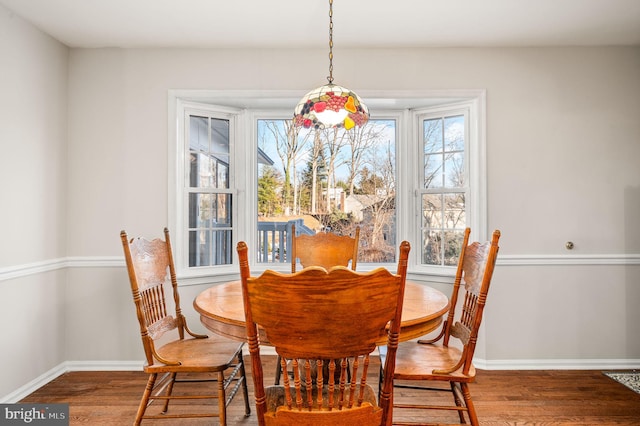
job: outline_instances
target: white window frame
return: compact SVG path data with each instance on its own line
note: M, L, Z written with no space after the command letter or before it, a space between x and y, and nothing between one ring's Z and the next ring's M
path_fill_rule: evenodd
M411 113L412 128L414 133L411 149L415 149L413 155L415 170L413 184L414 203L412 211L416 212L415 219L411 222L417 238L412 242L412 246L417 247L412 256L412 272L420 275L439 276L451 276L455 274L455 267L451 266L429 265L422 263L422 237L421 233L422 207L422 195L426 192L423 185L424 179L423 120L444 115L450 116L457 115L465 115L465 165L468 189L465 193L465 205L466 225L472 229L472 238L481 241L485 241L487 236L486 213L486 145L484 133L484 96L461 102L431 107L414 109Z
M249 247L255 246L257 239L256 219L257 215L257 160L256 121L265 117L282 118L293 114L284 105L294 105L301 94L289 91L248 91L170 90L168 98L169 135L168 140L168 224L171 231L177 271L182 285L219 282L237 279L238 269L235 247L238 241L246 241ZM455 275L455 268L421 264L421 243L420 228L421 214L420 191L423 182L419 178L423 160L422 129L417 117L426 111L467 108L469 112L468 169L470 190L467 206L467 224L472 230L472 238L483 241L487 237L486 147L485 124L486 94L484 90L427 90L406 92L359 92L370 108L373 118L388 118L397 120L396 161L396 176L398 188L396 196L397 241L408 240L412 246L412 254L409 260L409 274L410 278L447 282ZM185 179L184 116L186 108L202 109L228 115L234 122L236 139L230 141L231 170L230 181L233 197L233 264L208 267L188 268L188 242L184 231L186 218L183 186ZM250 256L252 272L259 273L268 264L259 264ZM389 265L366 264L370 267Z
M202 115L229 121L229 189L221 192L229 193L232 197L231 219L232 223L232 247L237 242L238 224L238 197L239 171L243 166L238 164L237 145L236 141L240 140L242 132L239 125L242 110L234 108L185 101L176 99L176 135L175 142L170 145L170 169L169 214L171 229L172 245L177 274L185 278L237 273L237 266L234 255L232 264L224 265L189 267L189 239L185 231L188 227L188 200L190 189L187 184L189 172L186 163L189 147L188 128L186 124L188 115Z

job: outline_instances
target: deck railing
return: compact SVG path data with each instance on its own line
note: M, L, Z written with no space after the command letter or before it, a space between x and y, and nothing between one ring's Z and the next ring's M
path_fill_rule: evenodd
M295 219L284 222L270 222L258 221L258 247L259 245L258 260L259 263L282 263L291 261L287 257L287 253L290 252L291 242L291 232L292 226L294 223L298 234L314 234L312 230L304 225L303 219Z

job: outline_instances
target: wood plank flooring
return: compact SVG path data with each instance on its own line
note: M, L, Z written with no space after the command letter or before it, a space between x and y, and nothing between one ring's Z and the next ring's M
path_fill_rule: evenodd
M558 371L554 370L536 371L489 371L479 370L476 382L471 385L471 390L482 425L640 425L640 395L607 377L599 371ZM24 398L22 402L45 403L69 402L70 406L70 425L128 425L132 423L147 377L143 372L68 372ZM237 395L228 410L228 425L257 425L255 414L245 419L242 397ZM440 397L433 394L409 389L397 388L394 393L397 401L427 397L434 401L443 397L448 404L449 394ZM209 418L190 420L163 420L143 422L143 424L171 426L175 424L195 425L218 424L218 420ZM457 423L457 414L428 411L421 416L429 415L429 421ZM265 371L268 375L274 371L275 357L264 357ZM394 419L414 420L415 413L403 413L396 409ZM253 396L250 392L250 401L253 409ZM267 383L272 382L272 376L268 376ZM252 383L249 377L249 388L251 393ZM247 367L251 363L246 356Z

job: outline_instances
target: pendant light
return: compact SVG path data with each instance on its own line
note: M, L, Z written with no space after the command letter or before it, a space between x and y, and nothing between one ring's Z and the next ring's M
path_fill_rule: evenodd
M348 130L356 126L362 126L369 120L369 110L356 93L344 87L333 84L333 0L329 0L329 69L328 84L319 87L308 92L300 101L295 108L293 121L295 126L299 127L320 129L329 128L343 128Z

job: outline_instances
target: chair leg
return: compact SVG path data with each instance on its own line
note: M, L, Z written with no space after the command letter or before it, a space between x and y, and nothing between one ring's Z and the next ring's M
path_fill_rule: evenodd
M471 425L475 426L479 426L479 423L475 409L467 383L460 383L460 385L465 402L467 409Z
M155 382L157 378L157 373L155 374L150 374L142 397L140 403L134 422L134 426L140 425L143 416L146 410Z
M248 391L247 379L245 371L245 366L242 352L241 350L238 356L238 361L240 364L240 369L241 379L243 382L243 395L245 406L245 417L249 417L251 413Z
M167 386L166 396L169 397L171 396L176 377L177 373L171 373L169 382ZM164 414L168 411L168 407L170 400L171 399L167 398L164 403L163 410L162 408L162 413Z
M465 407L463 398L465 397L462 394L462 400L460 396L462 393L461 389L458 388L456 383L454 382L449 382L451 388L451 392L453 396L455 405L458 407ZM458 413L460 419L460 423L464 424L465 422L466 424L464 414L462 410L459 410Z
M226 426L226 397L225 386L224 382L225 382L224 372L221 371L217 373L218 393L219 417L221 426Z
M277 355L276 366L275 376L274 385L279 385L281 375L282 371L281 364L281 356L279 355Z

